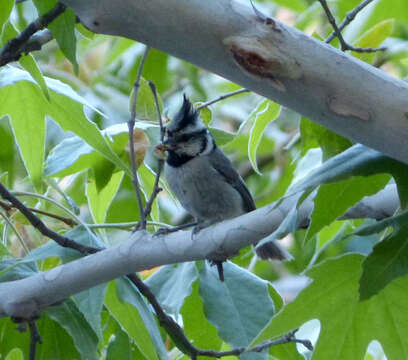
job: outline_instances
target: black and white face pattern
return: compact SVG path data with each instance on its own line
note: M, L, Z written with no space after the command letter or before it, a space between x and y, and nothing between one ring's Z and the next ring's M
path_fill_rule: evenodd
M172 166L180 166L197 156L208 155L216 146L213 138L206 127L200 119L197 113L193 108L192 105L185 96L182 107L166 129L166 137L164 143L168 152L167 163Z

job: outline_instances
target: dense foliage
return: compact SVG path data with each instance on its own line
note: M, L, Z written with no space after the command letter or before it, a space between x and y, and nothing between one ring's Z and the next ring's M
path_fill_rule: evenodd
M268 238L282 243L295 258L285 263L259 261L249 247L225 265L225 283L220 283L215 269L204 261L164 266L141 273L163 308L181 324L187 336L197 347L218 350L249 346L278 337L300 326L298 338L311 338L316 346L313 353L300 345L288 344L271 347L268 352L243 354L244 359L384 359L403 359L408 357L407 323L408 256L406 249L407 228L404 209L408 201L408 167L373 150L357 145L290 110L248 91L217 103L199 112L217 141L230 157L245 180L259 208L287 196L298 196L298 202L276 232ZM74 13L68 10L48 27L56 39L38 51L0 68L0 181L39 215L50 228L81 243L109 246L126 239L139 219L138 205L131 181L128 141L129 97L146 46L131 40L93 34L76 21ZM37 359L148 359L187 358L160 327L149 304L126 279L122 278L75 295L62 304L46 309L37 323L44 344L38 346ZM154 148L159 142L156 108L147 81L153 81L157 87L164 116L171 118L181 103L183 94L187 94L196 105L241 87L152 48L147 57L139 94L134 138L140 183L146 198L152 192L157 164ZM401 79L408 75L408 3L404 0L377 0L364 9L344 32L346 40L356 46L369 47L387 46L386 52L348 53ZM76 259L81 255L72 250L61 248L34 229L23 216L6 202L0 201L0 281L16 280ZM307 0L265 0L256 6L264 11L319 39L325 38L333 31L319 3ZM53 0L35 0L14 4L14 0L0 0L0 46L4 45L38 16L56 4ZM364 198L396 182L402 206L393 218L377 222L371 219L337 220L350 208ZM189 216L182 210L162 179L163 188L149 218L149 231L155 231L163 224L180 224L189 221ZM0 323L0 359L27 359L29 350L29 334L18 332L10 318L1 318ZM297 207L309 196L314 196L314 208L308 229L296 229ZM329 4L339 23L360 0L333 0Z

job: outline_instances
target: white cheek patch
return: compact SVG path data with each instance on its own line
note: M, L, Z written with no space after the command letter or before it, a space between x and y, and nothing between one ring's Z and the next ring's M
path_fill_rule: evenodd
M197 132L206 128L202 123L198 122L196 122L196 123L188 125L176 132L179 134L187 134Z
M206 136L207 140L206 145L204 149L200 154L201 155L205 155L209 154L213 150L215 146L215 142L212 136L207 129Z

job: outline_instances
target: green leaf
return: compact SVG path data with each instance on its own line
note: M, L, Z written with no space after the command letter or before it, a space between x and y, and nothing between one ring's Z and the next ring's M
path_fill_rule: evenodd
M217 271L206 262L200 271L200 281L199 292L203 302L205 314L207 318L217 329L219 336L232 347L240 347L249 345L268 322L271 317L274 313L274 305L269 294L267 282L255 276L247 271L232 263L228 262L223 263L225 280L223 283L219 280Z
M115 334L113 340L109 344L107 349L106 360L114 360L118 359L125 360L133 360L132 352L132 348L130 340L127 334L119 328L118 329Z
M25 257L22 261L25 262L30 262L42 260L46 259L50 257L59 257L63 262L67 262L75 260L83 256L77 251L73 249L63 247L52 241L47 242L47 243L32 250L29 255ZM88 230L81 226L78 226L73 229L69 231L64 234L67 238L74 239L78 243L88 246L101 248L104 247L103 242L98 239L88 228Z
M408 226L406 225L401 228L395 229L393 233L388 236L382 241L375 246L372 252L366 259L363 264L363 273L360 282L360 296L361 300L367 300L380 291L393 280L408 274Z
M260 175L262 175L258 169L256 158L257 150L263 135L263 133L269 123L277 118L279 114L281 109L280 105L276 103L269 100L265 100L257 107L253 124L250 131L250 135L248 145L248 156L250 160L252 166L255 171Z
M296 299L285 307L265 328L260 336L256 339L256 343L282 335L308 321L312 319L318 319L321 325L320 336L314 351L313 360L359 360L363 358L369 343L375 339L381 343L389 360L405 359L408 355L408 340L406 336L408 307L405 295L408 290L408 277L401 278L391 283L376 296L367 301L360 302L358 289L360 276L362 272L361 266L364 256L352 254L324 262L309 270L306 274L314 281L299 294Z
M24 355L21 349L15 348L14 349L10 351L8 355L6 356L5 360L24 360Z
M84 317L79 311L75 304L70 300L66 300L63 304L56 307L49 307L46 311L50 318L58 322L68 333L71 336L76 348L83 358L91 360L93 359L98 360L97 350L98 340L96 335Z
M42 177L42 165L44 157L45 125L45 109L47 105L46 101L36 84L21 81L12 86L4 86L4 76L9 75L11 71L0 71L0 115L9 115L14 135L16 139L22 159L32 182L39 187Z
M211 123L212 119L212 113L211 109L207 106L199 110L199 115L204 124L205 124L208 128ZM203 104L201 103L196 103L198 104L193 104L196 106Z
M319 185L340 181L346 179L351 176L364 176L375 175L382 172L392 172L394 163L398 163L379 152L371 149L360 144L357 144L338 155L331 158L321 165L313 170L288 190L289 194L293 194L300 191L304 191L313 189Z
M22 55L19 60L20 65L27 71L28 71L33 78L40 87L47 100L50 100L48 89L44 79L43 75L36 62L34 58L30 53L26 55ZM19 35L18 31L16 29L12 23L8 22L5 25L3 30L2 43L6 43L7 41L12 39Z
M37 326L40 334L43 340L47 339L47 341L43 341L43 343L37 346L36 359L45 360L69 360L81 358L81 354L87 354L84 348L82 353L77 350L73 340L73 336L66 331L61 325L59 321L55 321L49 317L47 312L44 312L41 317L37 322ZM66 319L68 321L67 328L72 328L72 322L76 320L76 317L70 319L70 315L68 315ZM85 348L91 347L91 344L83 344L83 341L86 341L90 339L84 338L79 344L84 345ZM86 334L86 329L79 329L77 326L78 334ZM59 320L64 318L64 315L60 317L59 314L55 316ZM76 326L87 325L81 322L80 321ZM87 359L95 359L93 355Z
M0 70L0 116L8 114L10 116L13 129L24 163L32 181L38 184L42 176L42 165L44 154L45 124L45 115L49 115L66 131L72 131L82 138L92 147L122 170L129 171L128 167L117 156L106 139L94 124L87 119L83 111L83 105L88 105L86 101L78 95L68 86L56 80L46 78L46 82L50 91L51 102L47 102L40 90L27 72L11 67L7 67ZM24 102L24 106L20 105Z
M370 47L375 48L380 46L384 40L390 36L393 31L395 20L393 19L389 19L381 22L377 24L367 31L357 39L353 46L357 47L368 48ZM376 53L366 53L352 52L353 56L354 56L368 63L371 63Z
M48 25L48 27L52 33L62 51L67 58L73 65L75 74L79 74L79 69L76 57L76 44L75 29L76 15L71 9L67 8L66 10ZM56 0L34 0L34 3L41 16L56 6L57 2Z
M154 98L151 90L147 80L141 77L139 85L139 89L136 106L136 116L138 120L145 121L152 121L157 122L158 118L156 106ZM129 112L132 113L132 106L134 94L134 89L133 87L131 93L129 97ZM162 102L161 98L157 93L159 106L162 110Z
M86 187L86 192L88 200L89 206L93 219L95 223L104 223L105 221L107 212L110 205L118 191L124 175L124 171L120 171L113 174L110 179L104 188L99 191L97 189L95 179L89 177Z
M124 222L139 221L139 211L138 204L135 192L129 176L125 176L116 195L111 204L108 210L106 218L106 222Z
M321 125L304 117L301 118L300 127L302 150L303 155L312 148L319 147L322 149L324 161L344 151L353 144L347 139L341 136Z
M118 322L122 328L135 343L143 355L147 359L167 359L167 355L158 328L150 310L139 294L136 291L126 279L119 279L110 283L108 289L105 300L105 304L111 314Z
M31 276L37 273L37 269L34 263L30 263L26 264L19 261L18 259L11 258L9 259L3 259L0 262L0 281L3 282L8 281L12 281L18 279L20 279Z
M390 181L390 176L384 174L367 177L353 177L333 184L321 185L314 199L314 207L311 218L311 223L306 236L306 240L310 239L322 229L334 221L346 212L351 207L363 198L374 194L381 190Z
M146 284L148 285L165 311L176 316L180 313L180 310L184 303L186 297L190 296L192 289L192 284L196 281L198 274L194 262L188 262L179 264L162 266L162 267L146 280Z
M16 324L9 318L0 318L0 356L3 360L13 349L18 349L23 352L23 359L28 359L29 346L30 342L30 337L28 332L22 333L16 331Z
M170 56L162 51L152 48L150 48L148 56L146 62L143 69L143 76L145 80L153 81L157 88L158 93L163 93L171 88L173 85L172 79L173 71L170 71L168 67ZM137 71L139 68L139 62L137 62ZM136 77L130 77L133 79Z
M5 117L2 119L0 119L0 137L2 144L0 148L0 171L7 171L8 175L8 183L7 185L11 188L13 184L15 169L16 165L15 158L15 149L14 140L11 127L9 123Z
M212 349L217 351L220 350L222 343L221 339L218 337L216 328L210 324L205 315L203 303L199 293L199 281L195 281L190 295L185 299L183 307L181 308L181 312L183 319L184 331L190 341L192 341L196 347L203 349ZM208 359L210 358L204 357L201 359Z
M348 26L346 32L347 38L353 41L370 29L385 20L394 19L398 22L404 23L408 23L408 3L403 0L394 0L391 7L389 0L378 0L369 5L361 12L359 14L358 18ZM348 11L352 8L350 7L345 11ZM355 5L359 5L357 1Z
M104 302L104 300L107 288L107 284L102 284L83 291L73 296L73 300L81 313L85 318L89 325L93 330L98 337L99 341L102 341L103 339L101 324L101 314Z
M404 211L404 212L394 216L381 220L369 225L363 226L358 229L354 232L354 235L365 236L373 234L378 233L391 226L398 230L406 224L408 220L408 211Z
M210 132L213 136L217 145L220 146L222 146L230 142L235 138L235 134L219 129L210 127L209 130Z
M0 2L0 38L2 37L3 33L4 26L5 24L8 20L14 5L14 0L4 0ZM4 42L1 43L4 44Z

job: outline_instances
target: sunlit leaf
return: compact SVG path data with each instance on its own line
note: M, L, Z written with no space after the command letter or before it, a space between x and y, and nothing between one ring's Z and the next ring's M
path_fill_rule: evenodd
M108 182L104 188L98 191L96 184L95 179L89 178L88 179L86 191L88 199L89 207L95 223L104 223L105 221L107 212L110 205L118 190L124 174L122 171L113 174Z
M394 19L389 19L377 24L360 36L352 46L366 48L376 48L380 46L384 40L388 38L391 34L393 30L395 21ZM364 53L353 52L353 56L354 56L366 62L371 63L373 58L374 58L375 54L371 53Z
M76 57L76 39L74 29L75 31L76 14L70 9L68 8L52 22L48 26L56 40L60 48L69 61L71 62L74 68L74 72L78 75L79 69ZM56 6L58 2L55 0L34 0L34 3L41 16Z
M280 105L276 103L269 100L266 100L257 106L257 107L253 124L251 128L249 140L248 145L248 155L252 166L255 171L260 174L257 164L256 160L257 150L263 135L263 133L269 123L277 118L279 114L281 109Z

